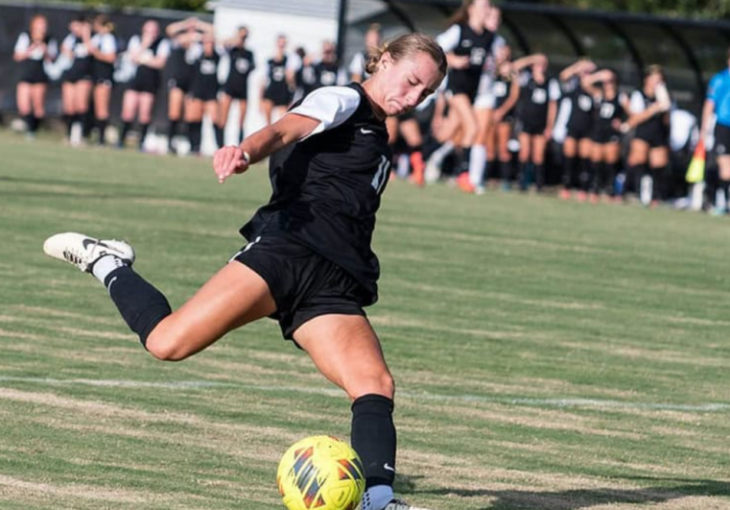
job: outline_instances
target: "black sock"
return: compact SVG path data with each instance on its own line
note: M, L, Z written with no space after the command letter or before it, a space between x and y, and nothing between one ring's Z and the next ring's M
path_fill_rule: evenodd
M593 174L592 176L592 171L593 167L589 158L579 158L579 181L581 185L581 189L586 192L590 190Z
M665 196L665 178L667 167L663 166L664 167L659 167L651 168L650 171L652 178L653 183L652 188L652 201L663 201Z
M79 119L81 123L82 129L82 137L86 139L90 138L92 130L94 126L94 120L92 116L88 112L83 112L79 114Z
M148 336L163 319L172 313L171 307L163 294L140 276L130 266L124 266L110 272L106 277L104 283L107 288L112 299L130 329L139 335L140 340L145 349Z
M356 399L352 405L352 421L351 440L353 449L358 453L363 463L366 479L366 488L377 485L393 485L395 474L396 442L396 431L392 419L393 401L386 397L375 394L368 394Z
M534 166L535 180L536 188L539 193L544 188L545 180L545 165L541 163L542 164L535 164Z
M202 126L202 122L188 122L188 134L191 148L190 149L192 153L200 153L201 140L202 132L201 134Z
M122 148L125 144L128 133L132 125L132 122L128 122L124 121L122 125L121 133L119 139L118 145Z
M108 119L96 119L96 125L99 133L98 137L98 141L99 145L106 145L106 137L105 139L107 124L108 126Z
M565 157L564 160L563 167L562 184L565 189L571 189L574 183L574 179L575 169L577 165L577 157Z
M145 139L149 128L150 123L143 123L145 124L140 124L140 130L139 147L140 151L143 148Z
M467 147L463 149L462 159L460 167L457 172L457 175L464 173L469 171L471 150L471 147Z
M591 168L590 189L590 193L599 194L606 191L606 174L607 164L601 161L590 161Z
M645 175L646 171L646 164L639 164L628 167L627 183L636 195L640 197L641 191L641 178Z
M214 125L216 142L218 148L219 148L223 147L224 143L224 128L216 125L215 127Z
M245 134L243 125L240 126L239 139L239 145L241 144L245 137Z
M511 161L499 161L499 173L502 180L504 184L509 184L511 179L512 170L512 166Z
M168 146L171 150L173 148L172 143L173 139L176 135L177 128L178 124L178 120L169 120L168 129Z
M725 211L729 210L730 200L730 180L726 180L720 179L719 184L719 188L725 196Z
M63 121L65 122L66 126L66 134L68 140L71 136L71 132L73 124L73 120L74 116L71 114L63 114Z
M527 191L529 184L529 168L530 162L519 162L519 168L517 178L519 186L521 191Z

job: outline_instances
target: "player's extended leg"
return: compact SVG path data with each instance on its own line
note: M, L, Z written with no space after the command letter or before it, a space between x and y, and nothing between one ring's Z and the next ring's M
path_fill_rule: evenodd
M276 306L266 283L257 273L239 263L229 263L215 275L189 300L179 309L173 313L164 295L134 271L131 266L134 260L134 250L125 243L117 241L99 241L77 233L66 233L53 236L44 243L44 250L48 255L71 263L83 271L90 272L104 284L125 321L134 332L138 334L142 343L151 354L161 360L178 361L190 356L209 346L228 332L247 323L272 314L276 311Z
M394 500L392 487L395 475L396 433L392 418L394 387L393 379L384 359L379 340L366 318L358 315L337 315L331 314L317 317L305 323L294 332L294 339L309 355L322 374L345 391L352 401L352 445L362 459L366 476L366 491L362 503L362 510L378 510L394 508L409 508Z

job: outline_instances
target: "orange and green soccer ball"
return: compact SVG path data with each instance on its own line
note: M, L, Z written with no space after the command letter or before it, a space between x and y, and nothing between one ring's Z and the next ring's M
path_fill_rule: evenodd
M278 467L277 482L285 506L290 510L355 510L363 495L365 483L363 466L358 454L346 443L332 436L321 435L305 438L292 445L283 456Z

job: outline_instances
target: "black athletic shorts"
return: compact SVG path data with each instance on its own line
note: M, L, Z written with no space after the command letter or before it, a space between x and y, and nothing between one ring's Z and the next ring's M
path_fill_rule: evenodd
M607 127L603 126L594 126L590 137L593 142L600 144L617 143L621 141L621 133L610 126Z
M179 89L186 93L190 91L191 81L192 81L189 76L187 77L179 76L177 77L170 77L167 82L168 90Z
M278 321L284 338L292 341L294 332L305 323L319 316L330 314L337 314L366 316L362 303L370 303L367 291L340 267L301 244L280 237L261 235L250 242L231 259L246 265L265 280L277 306L277 311L270 317Z
M645 141L652 149L654 148L667 147L669 143L669 133L664 127L660 128L653 126L649 126L645 127L641 125L636 129L635 138Z
M285 84L278 84L276 85L272 85L267 88L264 93L264 98L272 102L276 106L288 106L292 99L292 95Z
M530 119L531 120L523 119L522 122L522 127L521 132L531 135L543 135L547 127L547 123L546 120L542 120Z
M730 155L730 127L719 124L716 124L714 132L714 151L717 156L723 156Z

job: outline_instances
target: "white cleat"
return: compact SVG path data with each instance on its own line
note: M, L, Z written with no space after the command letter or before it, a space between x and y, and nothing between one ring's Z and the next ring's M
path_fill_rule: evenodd
M405 502L399 499L393 499L387 504L383 510L428 510L428 509L416 507L412 506Z
M68 232L54 235L50 237L44 242L43 249L45 254L53 258L71 263L83 272L91 272L94 263L103 256L110 255L117 257L130 266L135 261L135 254L133 248L128 244L122 241L112 240L98 240L79 233Z

